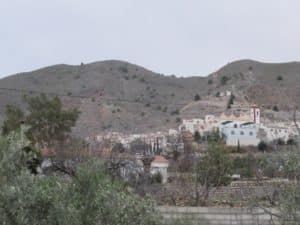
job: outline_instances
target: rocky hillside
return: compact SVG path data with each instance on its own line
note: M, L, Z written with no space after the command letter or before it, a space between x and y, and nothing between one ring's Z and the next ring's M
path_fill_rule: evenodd
M278 117L285 120L292 107L300 103L300 63L267 64L249 60L244 60L231 63L206 77L196 77L178 78L174 76L165 76L126 62L116 61L105 61L75 66L65 65L57 65L30 72L13 75L0 80L0 119L3 121L5 104L16 104L22 106L22 94L35 95L41 92L60 96L67 107L78 107L82 113L74 133L82 136L93 135L105 131L116 130L126 132L141 132L176 127L181 118L200 117L207 113L220 113L226 109L228 99L215 97L217 93L227 90L233 91L237 103L243 106L255 103L263 107L265 113L271 117ZM200 95L200 100L195 102L195 95ZM280 112L272 112L276 105Z

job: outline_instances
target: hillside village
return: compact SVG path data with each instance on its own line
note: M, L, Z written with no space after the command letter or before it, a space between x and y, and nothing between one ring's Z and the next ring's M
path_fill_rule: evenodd
M86 138L91 154L98 154L105 157L109 157L116 153L115 147L122 152L133 156L137 161L141 172L146 165L142 162L143 158L151 158L149 165L153 174L157 173L161 173L163 183L168 183L168 171L169 163L168 159L175 151L184 154L190 152L192 143L197 143L197 147L192 147L194 154L201 154L207 150L207 139L212 135L217 135L220 140L229 148L229 152L234 148L240 151L240 148L249 148L254 153L260 150L266 151L263 146L271 145L275 146L288 144L294 144L299 136L296 124L292 121L287 122L277 121L263 123L264 119L261 115L261 109L256 105L251 105L242 108L232 104L230 113L222 113L218 115L206 115L202 118L183 119L176 129L171 129L148 133L128 134L116 132L110 132ZM221 96L231 96L233 92L228 91L219 94ZM132 144L136 142L140 142L133 151ZM234 177L241 178L240 174L235 174Z
M88 137L85 139L89 142L98 142L100 143L105 140L109 140L114 143L121 143L125 148L129 148L132 141L139 139L151 146L151 149L159 148L163 150L167 148L167 146L175 144L170 142L170 140L182 140L184 135L187 137L188 133L193 136L197 131L202 138L209 135L212 133L217 132L228 146L257 146L261 142L271 143L277 140L281 140L285 143L297 137L298 135L296 127L293 121L286 122L276 121L267 124L261 123L261 115L260 108L255 105L249 106L248 113L244 108L244 112L240 109L238 114L233 113L228 115L224 113L217 116L213 115L207 115L203 118L183 119L182 122L177 129L170 129L153 133L131 134L127 134L116 132L109 132L102 135L98 135L94 137Z

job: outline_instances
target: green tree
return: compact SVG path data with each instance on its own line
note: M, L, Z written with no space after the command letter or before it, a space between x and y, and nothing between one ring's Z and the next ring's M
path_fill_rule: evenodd
M232 94L231 94L227 104L227 109L230 109L232 104L234 104L235 96Z
M199 94L196 94L194 97L194 101L198 101L202 99L201 98Z
M283 79L283 78L280 74L278 77L277 75L277 80L280 81L284 80Z
M254 177L254 173L256 165L257 165L257 161L252 154L248 154L247 156L242 157L238 157L233 160L233 170L235 174L240 174L242 178L250 178Z
M22 110L15 106L11 105L7 105L6 108L5 113L6 119L3 124L2 129L2 134L5 135L6 135L12 131L17 130L19 129L21 124L24 119L24 114L22 111Z
M259 152L260 151L265 152L268 148L267 142L266 144L264 141L260 141L258 145Z
M162 178L163 180L161 173L158 172L154 174L151 176L151 183L155 184L158 183L162 183Z
M197 150L199 151L199 142L201 141L201 136L199 132L200 131L195 131L194 136L194 140L197 144L197 148L198 148Z
M279 212L277 216L279 221L280 221L280 224L289 225L298 225L300 220L300 213L299 215L300 207L300 185L298 184L296 185L287 187L279 196L279 200L276 208L277 208Z
M117 153L126 151L125 150L125 146L124 148L123 144L118 142L118 143L115 144L112 149L112 152Z
M169 113L172 115L179 115L180 114L180 110L178 109L176 109L172 111Z
M272 111L278 112L279 110L278 106L276 105L274 105L272 109L274 110Z
M40 95L35 97L25 97L24 99L27 106L28 115L24 116L22 110L15 106L7 106L6 111L6 119L2 128L2 133L6 134L19 128L22 121L29 126L26 135L30 140L32 144L36 144L42 147L52 147L58 142L65 141L71 131L71 129L75 124L77 120L80 112L76 109L67 110L63 109L62 103L58 97L50 98L43 94Z
M64 110L62 107L62 103L58 97L48 98L45 94L41 94L40 96L25 98L26 103L28 104L28 108L29 114L26 118L26 122L30 127L27 133L28 138L35 144L37 143L43 147L52 147L57 141L61 141L65 140L78 119L79 113L78 109Z
M195 131L194 134L194 141L198 143L201 139L201 135L200 135L199 131Z
M278 194L272 196L268 196L269 201L269 205L266 205L266 201L262 203L259 199L253 199L252 206L261 208L267 213L271 215L274 219L280 223L277 224L291 225L295 225L299 224L300 218L299 209L300 211L300 153L299 149L284 154L280 154L275 157L275 161L266 156L263 163L265 164L263 169L265 174L265 168L270 168L271 171L278 170L282 171L285 177L289 178L290 182L283 188L277 189ZM271 206L273 209L271 212L269 209Z
M0 185L11 181L15 177L21 175L21 173L28 170L28 161L34 158L39 156L33 151L26 151L30 145L30 142L26 138L23 131L22 133L20 129L18 132L12 132L8 135L4 137L0 135L0 169L1 167L0 174Z
M153 202L146 198L141 199L129 191L123 183L119 181L112 182L104 167L102 162L97 159L92 159L80 165L76 170L75 174L68 179L64 176L50 175L46 176L34 175L27 170L27 160L33 156L23 151L24 147L27 142L23 137L22 133L13 133L8 137L0 137L0 215L1 224L8 225L79 225L87 224L92 225L100 224L113 225L153 225L157 224L157 213L155 210Z
M300 181L300 152L298 148L296 151L292 151L282 160L283 162L283 169L285 176L296 182L294 183L299 183Z
M227 185L231 182L232 166L232 161L223 145L219 143L211 141L209 144L208 150L202 158L200 158L197 164L195 173L196 175L195 185L196 195L196 205L198 205L200 200L200 194L198 190L199 188L199 183L202 187L203 195L202 204L206 205L207 204L209 189L213 187L217 187L223 185Z
M222 75L220 82L221 80L221 85L226 85L230 79L231 78L225 75L223 77Z

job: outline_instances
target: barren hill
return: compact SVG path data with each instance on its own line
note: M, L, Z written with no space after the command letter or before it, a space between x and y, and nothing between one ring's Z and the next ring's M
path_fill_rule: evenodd
M207 77L196 77L178 78L174 76L166 76L148 70L139 66L120 61L105 61L75 66L65 65L56 65L26 73L22 73L7 77L0 80L0 117L3 121L4 110L5 104L17 104L22 106L22 94L33 95L42 92L60 96L67 107L78 107L82 113L74 133L83 136L94 135L103 131L116 130L126 132L141 132L176 127L180 118L193 117L200 117L207 113L218 113L226 110L227 100L214 97L218 92L228 90L233 91L237 102L244 105L255 103L264 107L266 113L275 106L288 114L292 106L300 103L300 63L296 62L292 63L270 64L247 60L232 62ZM194 98L197 93L201 97L201 101L195 102Z

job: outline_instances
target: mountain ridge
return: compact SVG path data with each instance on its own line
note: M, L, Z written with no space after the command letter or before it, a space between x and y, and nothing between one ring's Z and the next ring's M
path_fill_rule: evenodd
M66 107L77 107L82 113L75 129L74 133L81 136L88 136L107 131L142 132L172 128L177 127L180 120L184 118L202 117L206 114L218 114L227 110L227 99L216 97L218 93L227 90L232 91L236 98L235 103L244 107L251 104L257 104L262 107L264 112L272 118L287 119L284 113L289 114L292 107L300 103L300 62L276 63L263 63L248 59L231 62L205 77L196 76L188 77L177 77L173 75L162 75L135 64L118 60L111 60L99 61L86 64L74 65L59 64L38 69L30 72L20 73L0 79L0 121L3 121L5 105L14 104L24 108L22 101L22 94L33 95L43 92L53 95L60 95ZM198 93L200 97L199 104L190 104ZM272 108L276 105L280 112L273 112Z
M216 72L232 64L241 63L252 63L257 64L255 63L274 66L282 65L286 65L299 64L300 66L300 61L296 61L276 62L269 62L250 59L245 58L245 59L234 60L234 61L229 62L215 71L203 76L197 75L191 75L183 76L184 78L197 77L207 77ZM176 76L176 73L170 74L166 74L160 73L137 64L129 62L125 60L111 59L106 59L108 60L91 61L93 62L85 63L81 63L84 65L93 65L103 63L118 63L129 64L138 67L142 68L149 71L157 74L161 74L165 76ZM58 63L60 64L55 64L47 66L42 67L28 71L24 72L20 72L5 76L5 77L0 78L0 80L5 79L5 78L17 75L29 74L34 72L41 71L45 69L56 67L60 67L64 66L69 67L79 67L80 65L81 64L76 64ZM176 78L181 78L182 76L178 77Z

